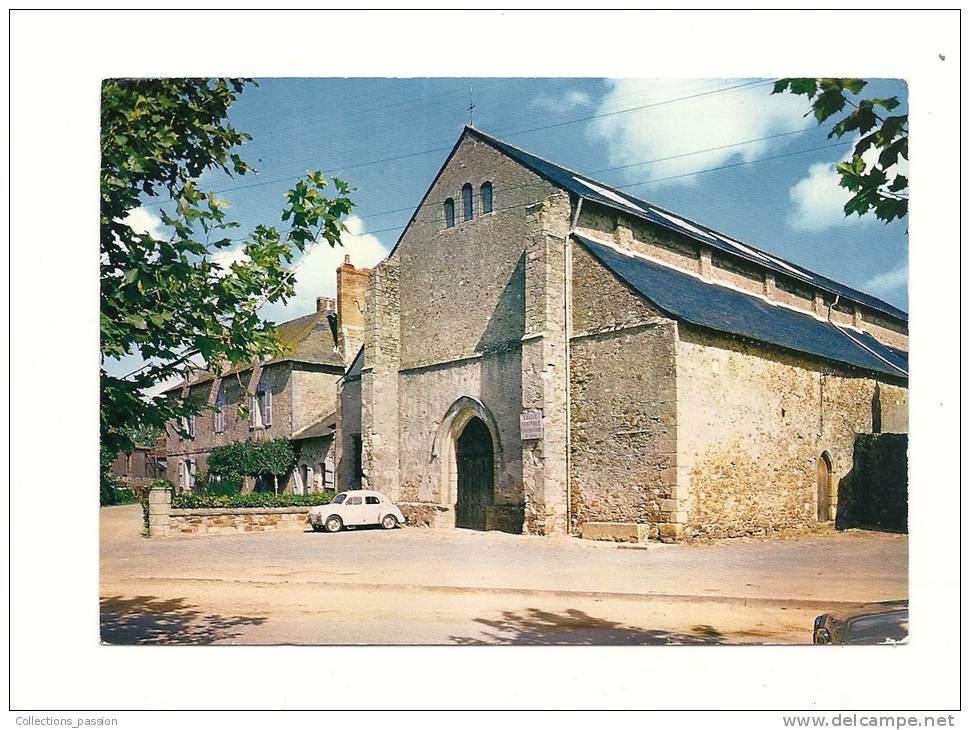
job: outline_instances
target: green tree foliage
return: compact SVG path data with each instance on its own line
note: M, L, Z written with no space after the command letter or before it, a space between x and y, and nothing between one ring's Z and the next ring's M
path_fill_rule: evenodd
M245 476L259 474L254 442L233 442L225 445L214 447L208 454L207 463L210 474L225 478L239 478Z
M262 442L256 448L259 467L259 473L279 477L287 476L296 466L297 456L297 450L290 441L284 438L276 438L271 440Z
M775 83L772 93L788 92L809 98L816 121L821 124L849 108L848 114L837 121L830 132L829 137L856 134L860 137L854 148L851 159L837 165L841 185L854 193L843 209L847 216L853 213L861 216L873 210L878 219L888 222L903 218L908 213L908 177L895 166L908 162L908 114L889 114L899 106L898 97L876 98L863 98L859 96L867 83L861 79L813 78L782 78Z
M287 475L295 468L298 456L298 450L290 440L283 438L278 438L261 442L235 442L214 448L209 452L207 461L210 474L235 482L246 476L272 476L278 489L278 479Z
M115 504L115 492L120 486L112 471L112 467L116 454L102 446L99 453L100 500L101 505L108 505Z
M201 412L205 405L185 399L146 396L143 391L177 374L191 360L201 359L210 371L281 352L271 324L257 314L263 304L285 301L294 294L294 277L288 265L316 239L336 246L344 229L342 219L353 209L347 184L334 178L334 197L323 195L328 182L319 172L310 172L287 192L281 219L290 227L284 232L262 224L242 239L229 237L238 224L228 218L226 202L199 188L196 181L205 171L220 170L235 176L254 172L235 150L251 137L228 124L227 111L250 81L233 79L114 79L103 82L101 116L101 348L101 443L111 454L132 449L132 434L161 429L167 421ZM167 231L163 238L136 231L125 221L130 212L146 203L163 203L158 213ZM107 374L103 359L140 354L149 364L125 378ZM239 244L246 255L226 269L212 260L213 253Z
M146 425L127 434L135 445L154 447L163 432L162 429Z

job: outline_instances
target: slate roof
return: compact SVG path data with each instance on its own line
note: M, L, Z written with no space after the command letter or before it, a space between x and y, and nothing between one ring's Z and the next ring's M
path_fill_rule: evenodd
M687 323L752 340L768 343L790 350L901 378L907 377L908 361L906 353L886 346L868 334L840 326L722 285L706 282L697 277L640 257L623 253L607 245L574 233L575 238L599 261L629 287L668 316Z
M874 310L904 321L908 320L907 313L878 298L813 272L772 254L766 252L639 198L543 159L471 127L465 127L465 133L481 139L555 185L585 199L647 221L676 232L716 249L746 260L773 271L867 306Z
M325 311L313 313L280 323L274 329L285 350L284 354L263 363L264 367L271 364L283 362L294 362L335 366L343 369L344 364L340 355L335 348L335 343ZM251 369L253 365L240 363L224 372L222 377ZM193 378L190 384L194 385L211 380L215 376L210 372L204 372ZM184 381L163 391L167 393L179 390L185 385Z
M297 440L323 437L333 435L336 427L336 412L332 412L322 419L293 434L292 439Z

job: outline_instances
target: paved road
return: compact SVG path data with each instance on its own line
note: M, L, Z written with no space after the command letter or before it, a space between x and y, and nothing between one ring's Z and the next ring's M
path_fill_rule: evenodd
M787 643L807 641L813 616L837 604L899 599L907 596L907 537L854 531L785 541L732 540L708 545L653 545L634 547L561 538L545 538L456 530L355 530L334 535L288 532L147 540L140 537L140 507L102 509L102 637L110 643L580 643Z

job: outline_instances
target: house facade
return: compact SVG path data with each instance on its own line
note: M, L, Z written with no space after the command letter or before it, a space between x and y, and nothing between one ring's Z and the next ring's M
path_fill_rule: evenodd
M120 452L116 455L111 467L111 473L121 482L132 486L148 484L157 479L163 479L167 478L166 463L166 455L165 437L158 439L156 445L136 444L130 453Z
M757 534L835 519L840 483L851 471L855 434L907 431L908 315L889 304L467 127L389 257L368 273L363 343L337 385L334 401L334 471L337 488L367 487L385 492L417 523L544 534L574 534L613 539L676 539Z
M297 469L277 485L284 492L304 493L334 488L333 451L337 382L346 370L346 353L357 353L363 336L363 303L368 270L355 268L347 256L337 271L337 298L319 297L315 312L277 325L276 332L285 354L271 360L233 368L220 373L201 371L189 372L183 382L167 391L172 397L194 399L208 407L198 416L183 421L178 429L173 422L167 426L169 477L180 491L192 491L201 475L208 472L207 456L213 448L235 442L260 441L283 437L300 446ZM270 479L247 479L246 490L274 488ZM248 418L241 417L239 406L248 401Z

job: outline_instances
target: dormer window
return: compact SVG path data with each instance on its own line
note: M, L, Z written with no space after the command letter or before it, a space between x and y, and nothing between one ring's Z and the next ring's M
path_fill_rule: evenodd
M445 224L448 229L455 226L455 201L451 198L449 198L444 201L444 214Z
M473 189L470 183L466 183L462 188L463 220L466 221L473 219L474 215L473 206Z
M481 213L484 215L492 212L493 208L493 188L491 182L484 182L480 187Z

